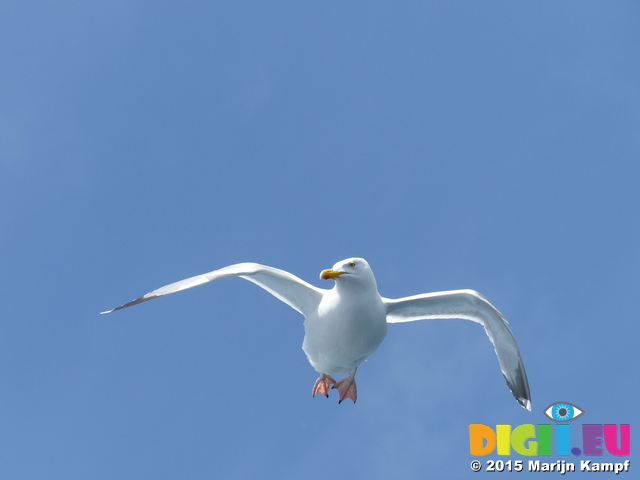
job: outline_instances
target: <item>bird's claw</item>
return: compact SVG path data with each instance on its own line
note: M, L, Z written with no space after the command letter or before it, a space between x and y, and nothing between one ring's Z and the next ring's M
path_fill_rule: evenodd
M343 378L337 382L331 387L334 389L338 389L339 395L339 403L348 398L353 400L354 404L357 399L357 389L355 379L353 374Z
M320 393L324 395L328 398L329 396L329 389L331 385L336 384L336 380L329 375L322 373L316 381L313 388L312 394L315 398L316 393Z

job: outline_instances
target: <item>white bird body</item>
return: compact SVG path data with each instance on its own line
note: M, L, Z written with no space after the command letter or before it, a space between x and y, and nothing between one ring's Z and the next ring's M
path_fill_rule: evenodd
M326 291L316 310L308 314L304 322L305 336L302 347L311 365L320 373L333 374L342 374L349 373L375 352L386 336L387 332L386 309L376 288L375 279L373 281L360 284L353 282L337 282L333 289ZM351 301L342 301L346 296Z
M335 264L333 268L321 272L321 279L334 279L336 283L333 289L320 289L285 271L254 263L240 263L190 278L162 287L117 308L101 313L108 313L156 298L224 278L238 276L258 285L305 316L303 348L311 365L321 374L312 391L314 396L319 391L327 396L330 385L339 390L340 402L346 398L357 399L355 373L359 365L375 352L387 335L387 324L429 319L462 318L482 324L494 346L502 372L513 395L522 406L531 411L531 404L528 380L516 341L503 315L481 295L473 290L461 290L423 294L397 299L387 299L379 295L375 278L367 262L360 258L351 258ZM330 375L352 373L337 383Z

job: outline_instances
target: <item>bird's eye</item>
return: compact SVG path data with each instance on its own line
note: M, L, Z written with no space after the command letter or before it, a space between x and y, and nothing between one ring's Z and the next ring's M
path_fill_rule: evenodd
M357 265L356 264L355 262L351 262L347 265L351 268L353 268Z
M550 405L544 412L550 419L559 422L568 422L573 420L582 415L584 412L576 406L572 404L565 402L561 402L554 404Z

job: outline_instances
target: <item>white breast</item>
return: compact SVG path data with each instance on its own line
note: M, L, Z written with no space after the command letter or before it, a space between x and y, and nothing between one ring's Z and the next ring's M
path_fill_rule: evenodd
M359 290L340 288L334 288L325 294L316 312L309 314L304 323L305 333L303 348L309 361L318 372L329 374L345 374L351 371L375 352L387 334L386 310L379 295L376 290L365 292Z

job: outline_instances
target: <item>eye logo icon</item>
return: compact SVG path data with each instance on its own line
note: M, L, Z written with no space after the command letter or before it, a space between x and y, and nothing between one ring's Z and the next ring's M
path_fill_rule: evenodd
M554 421L559 422L568 422L574 420L583 414L585 412L573 404L566 402L559 402L549 406L544 412L547 417Z

